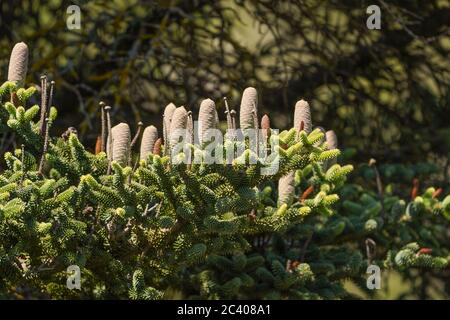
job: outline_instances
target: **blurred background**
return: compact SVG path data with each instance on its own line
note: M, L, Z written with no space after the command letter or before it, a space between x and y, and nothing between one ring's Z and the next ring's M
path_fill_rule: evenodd
M62 132L67 126L76 125L84 139L94 142L99 130L98 101L103 100L113 107L115 121L128 120L132 126L139 121L160 126L162 110L171 100L177 105L184 105L196 112L202 98L211 97L223 109L221 98L226 96L233 107L238 107L241 93L246 86L255 86L260 93L261 113L268 112L274 126L282 129L291 126L295 102L301 98L307 99L313 109L313 123L336 131L343 146L356 148L361 161L373 156L388 161L418 161L430 157L444 165L448 157L450 141L450 60L450 2L446 0L409 1L201 1L97 0L93 1L31 0L1 0L0 5L0 75L5 81L10 51L16 42L25 41L30 49L28 84L39 83L39 76L44 73L56 81L55 104L61 113L58 124ZM366 9L373 2L381 8L381 30L368 30ZM80 30L68 30L66 9L73 3L81 8Z
M404 184L404 194L408 194L412 180L417 178L439 187L449 188L450 128L450 0L409 1L373 0L224 1L76 0L0 0L0 78L6 82L10 52L16 42L25 41L31 49L27 85L38 84L40 75L45 74L57 83L54 103L60 114L53 130L59 135L70 126L75 126L84 142L93 149L100 130L99 102L103 101L112 106L114 123L126 120L135 129L139 121L162 128L162 110L170 102L185 106L196 114L202 99L210 97L217 103L221 120L225 120L222 97L227 97L231 107L238 108L242 91L248 86L257 87L260 97L260 114L269 113L274 128L285 129L291 127L295 102L302 98L310 102L314 124L336 131L347 162L358 164L364 178L374 186L373 170L363 171L370 157L377 159L384 179ZM377 4L381 10L381 30L368 30L366 23L369 16L366 11L370 4ZM66 23L69 16L66 10L71 4L81 8L80 29L69 30Z

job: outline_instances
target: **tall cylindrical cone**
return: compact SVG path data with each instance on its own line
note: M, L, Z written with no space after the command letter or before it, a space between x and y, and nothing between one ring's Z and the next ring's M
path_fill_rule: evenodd
M209 99L206 99L201 102L198 119L199 123L199 139L200 143L204 142L206 138L206 132L208 129L212 129L216 128L216 124L217 118L216 120L217 113L215 104L213 100Z
M266 114L262 117L261 122L261 129L269 130L270 128L270 119L268 115Z
M170 126L170 131L169 129L170 134L169 139L170 143L170 147L172 148L179 142L179 138L183 136L183 141L185 141L186 135L187 122L188 114L186 110L183 106L177 108L176 109L173 113L172 120Z
M327 145L329 150L336 149L338 148L338 142L337 137L334 131L332 130L328 130L330 131L327 131L325 135L326 135L326 139Z
M279 179L278 186L278 203L281 204L291 204L295 195L295 175L294 171L292 171L287 174Z
M266 113L261 119L261 127L263 136L267 141L267 139L270 135L271 130L270 125L270 119L268 115Z
M253 128L255 123L254 117L255 113L254 111L258 106L258 100L257 93L256 89L252 87L249 87L244 90L241 101L240 110L240 129L246 129Z
M170 103L165 107L164 111L163 122L163 134L164 144L165 144L169 141L170 133L170 126L174 111L176 110L176 106L172 103Z
M15 45L12 51L10 58L8 74L8 81L16 82L19 86L23 86L25 82L27 72L28 64L28 46L24 42L20 42Z
M111 129L113 150L112 153L112 160L117 162L123 166L127 165L130 154L131 134L130 128L129 128L128 124L124 123L120 123Z
M310 107L307 101L303 100L298 101L295 106L294 119L294 128L296 128L299 132L301 128L301 124L303 121L303 129L308 135L312 130L312 125Z
M149 154L153 153L154 144L158 138L158 131L156 127L152 125L146 127L143 133L140 149L140 158L141 160L145 160Z

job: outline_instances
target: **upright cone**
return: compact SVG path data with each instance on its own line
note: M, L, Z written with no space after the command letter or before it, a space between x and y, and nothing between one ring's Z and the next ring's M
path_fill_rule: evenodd
M285 203L289 205L291 204L295 195L295 176L294 171L292 171L287 174L279 179L278 186L278 202L280 205Z
M261 126L263 137L266 141L270 136L271 131L270 124L270 119L268 115L266 114L262 117L261 122Z
M20 42L15 45L12 51L10 58L8 74L8 81L16 82L19 86L23 86L25 82L27 72L28 64L28 46L24 42Z
M112 146L113 144L111 159L114 161L116 161L123 166L127 165L130 154L131 134L130 128L129 128L128 124L124 123L120 123L111 129L112 139Z
M303 129L307 134L311 133L312 129L312 125L310 107L307 101L303 100L298 101L295 106L294 119L294 128L296 128L299 132L301 128L301 124L303 121Z
M186 135L187 122L188 114L186 110L183 106L177 108L176 109L173 113L172 119L169 132L170 132L169 138L170 144L170 148L172 148L180 141L180 137L183 137L183 141L185 141Z
M199 123L199 139L200 143L207 141L206 134L207 130L216 128L217 124L217 118L216 120L217 114L216 107L214 101L210 99L206 99L201 102L198 119Z
M147 127L146 127L143 133L140 149L140 158L141 160L145 160L149 154L153 153L154 146L156 141L158 138L158 131L156 127L152 125Z
M255 124L254 114L255 115L254 111L258 106L258 100L257 93L256 89L252 87L249 87L244 90L241 101L240 110L240 129L246 129L253 128Z
M169 103L165 108L164 110L163 123L163 135L164 143L165 145L169 141L170 133L171 119L172 121L173 114L176 109L176 107L173 103Z
M327 131L325 135L326 135L326 139L327 145L329 150L337 149L338 147L338 142L337 137L334 131L332 130L328 130L330 131Z

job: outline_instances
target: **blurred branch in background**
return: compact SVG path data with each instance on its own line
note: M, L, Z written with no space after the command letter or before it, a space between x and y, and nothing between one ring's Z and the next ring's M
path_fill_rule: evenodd
M55 104L60 106L66 123L58 123L61 132L78 120L81 138L94 142L100 129L98 103L101 99L112 105L115 118L162 125L155 123L168 101L197 110L201 98L210 97L218 102L226 95L235 107L242 89L249 85L258 87L264 111L272 111L275 127L286 128L290 122L286 115L300 97L309 99L318 123L337 132L343 145L359 149L358 161L373 157L387 161L435 160L447 165L450 146L450 130L448 125L450 70L448 56L450 49L450 5L448 1L279 1L152 1L98 0L92 1L24 0L19 7L15 0L3 0L0 5L0 26L2 33L0 40L0 74L5 78L9 53L15 42L26 41L31 49L29 83L36 82L43 70L57 83ZM68 30L66 26L66 8L71 4L79 5L82 13L81 30ZM366 26L366 9L373 2L381 8L381 30L369 30Z

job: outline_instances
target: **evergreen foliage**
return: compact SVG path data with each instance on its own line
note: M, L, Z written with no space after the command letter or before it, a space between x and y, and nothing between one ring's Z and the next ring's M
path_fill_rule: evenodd
M57 109L51 105L46 117L36 120L40 107L26 103L37 90L20 88L16 82L5 82L0 88L2 125L16 136L18 148L4 154L6 166L0 176L0 298L85 298L106 299L115 298L148 299L171 298L171 292L178 291L186 298L219 299L331 299L352 297L343 285L344 279L364 284L367 266L372 263L407 273L414 269L445 269L448 262L448 222L450 218L450 197L440 201L436 190L431 188L408 202L396 196L390 188L377 194L345 181L354 167L332 162L341 154L338 148L329 148L323 130L306 128L312 126L308 103L304 100L299 107L309 109L307 114L300 115L310 122L279 133L272 130L262 145L266 148L279 140L276 152L262 159L244 142L245 152L230 163L208 164L203 156L207 146L190 145L174 154L176 130L187 128L190 115L184 107L167 106L164 121L164 142L170 142L170 146L145 146L145 157L132 153L130 127L124 122L110 129L108 141L112 145L94 155L79 140L74 129L59 137L48 134L57 118ZM251 88L249 99L243 99L245 128L258 127L256 90ZM75 264L81 268L81 290L71 290L66 287L67 268ZM369 237L377 246L377 254L366 257L364 244ZM261 175L261 169L272 165L279 161L279 170L269 175ZM201 160L188 165L180 161L193 154ZM223 150L236 143L228 136L219 148ZM277 188L278 182L289 177L288 188ZM215 112L214 103L207 102L209 112ZM204 118L216 125L216 115ZM42 121L46 121L46 132L41 132Z

